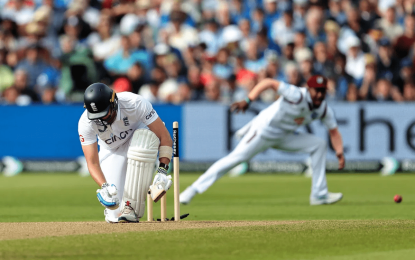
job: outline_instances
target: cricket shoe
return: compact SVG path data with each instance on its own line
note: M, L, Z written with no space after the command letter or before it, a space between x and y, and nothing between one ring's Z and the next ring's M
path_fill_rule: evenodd
M154 202L158 202L160 199L167 191L171 187L172 183L171 179L171 175L166 175L161 173L157 173L154 179L153 183L150 187L150 191L151 197Z
M190 202L197 193L197 191L192 187L190 186L187 188L180 194L179 199L180 203L183 204L189 204Z
M318 205L329 204L333 204L341 200L343 196L343 194L341 193L334 193L328 192L328 194L327 195L316 198L317 197L310 197L310 205Z
M139 220L134 210L130 205L130 201L126 201L124 208L123 208L119 217L118 220L119 223L138 223L139 221Z
M118 223L118 218L111 218L108 214L107 209L104 209L104 213L105 219L106 222L111 224Z

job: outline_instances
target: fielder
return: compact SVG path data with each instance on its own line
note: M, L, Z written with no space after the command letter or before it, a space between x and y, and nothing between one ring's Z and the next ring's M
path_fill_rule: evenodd
M236 136L243 136L236 148L228 155L215 163L189 187L180 194L180 202L187 205L196 194L205 192L210 186L232 168L241 163L249 160L257 154L270 148L287 151L310 153L312 162L312 188L310 198L310 205L332 204L342 199L342 193L334 193L328 192L325 171L327 145L326 141L310 134L294 132L301 126L305 125L316 119L320 119L328 129L331 141L339 162L339 169L343 169L345 164L342 139L337 127L337 123L332 109L327 106L325 99L327 83L327 79L319 75L315 75L308 80L306 88L298 87L279 81L271 79L265 79L256 85L245 100L231 104L231 110L237 112L246 110L251 102L257 99L265 89L273 88L281 97L263 111L244 127L237 131Z
M94 83L87 88L84 95L84 106L86 110L82 115L79 121L78 128L79 136L90 174L94 180L101 188L97 190L97 196L100 203L106 208L104 211L105 219L108 223L127 222L138 222L144 213L147 193L150 189L152 199L156 202L165 194L172 184L171 177L166 175L172 154L172 140L168 131L150 103L140 96L129 92L116 93L103 83ZM159 157L159 167L152 183L151 182L155 168L157 157ZM100 149L98 153L97 138Z

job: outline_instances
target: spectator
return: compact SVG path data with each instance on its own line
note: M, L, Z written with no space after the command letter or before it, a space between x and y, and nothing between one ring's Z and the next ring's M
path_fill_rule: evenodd
M160 102L160 99L158 98L159 82L154 80L150 80L150 82L142 86L139 91L138 94L142 96L147 100L152 103L155 103Z
M345 70L346 62L346 57L342 54L339 53L334 59L334 74L327 76L333 79L336 87L335 91L335 95L337 100L347 100L351 99L354 101L356 101L358 97L357 97L358 94L356 86L354 83L354 79L348 74L347 74ZM349 93L352 96L348 97ZM354 88L351 91L350 88ZM352 97L356 96L355 98Z
M136 63L128 70L127 75L128 79L131 83L132 87L132 90L130 90L134 93L138 93L140 89L146 82L145 76L144 69L140 63Z
M220 34L218 28L218 24L215 18L210 18L210 19L206 21L204 28L199 34L199 38L201 42L205 43L207 47L207 51L211 54L216 54L219 48L220 42Z
M366 24L368 29L369 28L372 27L375 21L376 20L380 18L378 14L377 16L376 9L376 7L374 3L370 1L366 0L360 0L359 3L359 7L361 18L364 24Z
M277 10L277 0L264 0L264 11L265 9L264 25L267 30L269 30L269 27L270 29L273 22L273 21L278 20L280 16L280 14Z
M92 53L93 51L94 58L97 62L101 62L106 59L115 54L119 49L121 45L121 38L119 35L112 33L112 27L113 25L111 19L108 15L101 14L97 28L97 32L95 32L88 36L87 42L89 47L92 48Z
M253 12L252 11L251 24L251 28L252 32L256 33L264 28L267 29L269 29L265 26L264 22L265 16L263 9L259 8L255 8Z
M309 48L304 48L297 50L295 53L295 59L297 63L299 66L302 77L306 81L314 74L315 74L313 70L313 55Z
M297 86L301 86L303 83L300 73L297 66L294 62L288 62L285 67L285 76L287 80L286 82L293 85Z
M327 59L327 50L326 46L324 42L317 42L314 46L314 50L313 48L315 60L313 65L314 71L315 73L323 75L326 77L329 77L329 75L333 75L335 73L333 70L333 63Z
M98 81L98 74L90 50L85 48L75 48L75 40L68 36L63 36L60 41L62 51L63 55L59 58L62 64L61 73L62 74L59 89L68 100L73 101L83 101L83 94L86 88L91 84Z
M0 50L0 94L7 88L13 85L14 81L14 76L12 70L6 64L5 66L6 54L6 50L7 49L3 48L1 49Z
M374 100L379 102L384 101L393 101L391 100L398 101L402 101L402 98L399 92L396 91L396 89L392 88L391 82L389 80L385 79L381 79L377 82L376 87L374 93Z
M363 39L364 45L367 48L363 51L371 53L372 55L376 55L378 52L379 40L382 38L383 34L382 29L379 23L380 21L381 20L376 20L371 28L369 29L368 34L364 35Z
M137 62L144 64L148 64L149 66L150 61L150 57L146 52L136 51L131 50L130 39L126 36L121 36L121 43L122 49L112 56L108 58L104 61L104 65L107 70L114 75L125 75L132 66Z
M294 61L294 44L293 42L289 42L283 49L283 54L281 58L280 56L280 66L284 68L288 62L293 61Z
M36 86L35 88L40 95L41 99L44 104L49 104L56 103L57 101L56 96L55 98L58 89L60 77L60 71L52 67L47 67L37 79Z
M184 24L187 14L180 10L178 11L174 11L170 14L170 18L171 22L167 25L166 30L169 35L169 44L173 47L178 49L183 52L189 45L194 44L198 42L198 35L196 30L188 25Z
M346 72L354 78L358 85L360 85L359 83L363 78L365 71L365 60L364 55L360 48L360 42L359 38L355 37L351 36L353 37L348 38L347 41L348 52L346 58Z
M197 66L190 66L188 70L187 78L188 80L188 84L190 88L192 93L191 100L201 100L203 96L203 92L204 87L201 81L201 77L200 70Z
M340 29L338 24L332 20L328 20L324 25L324 29L326 33L326 40L327 56L328 60L333 60L340 52L337 46L339 33Z
M394 46L394 50L397 57L397 58L401 59L407 56L412 46L415 42L415 16L413 15L407 15L405 18L405 25L404 34L397 38Z
M27 72L28 76L28 84L31 89L35 86L38 76L45 70L48 65L41 59L40 54L40 46L36 44L30 44L26 50L26 58L20 62L19 62L17 66L17 70L23 70Z
M399 62L397 58L393 56L393 51L391 45L391 44L388 38L382 38L379 42L379 47L377 57L377 74L379 77L386 78L390 80L392 80L393 76L399 73Z
M266 57L267 63L267 65L265 69L263 70L264 74L262 78L272 78L281 81L285 81L285 77L283 73L280 69L278 62L278 57L275 53L271 53Z
M402 92L404 87L405 83L410 82L414 79L413 72L413 62L408 58L404 58L400 63L400 67L399 72L394 74L394 76L392 80L393 86L394 86Z
M227 78L233 73L233 69L230 65L228 61L229 59L229 54L227 49L226 48L221 48L216 56L216 62L212 70L213 70L213 74L218 78L223 80Z
M373 100L376 90L376 63L375 59L372 55L368 54L369 55L364 56L365 67L363 79L359 89L359 99L364 100Z
M22 105L27 105L31 103L40 101L38 94L31 88L29 87L28 82L28 73L22 69L19 69L15 71L14 75L15 81L13 86L12 87L16 88L18 91L19 96L16 101L17 104Z
M405 83L403 93L403 100L408 102L412 102L415 101L415 83L414 85L413 81L408 81L410 82Z
M291 6L288 6L283 9L283 16L272 24L270 31L270 35L271 37L274 41L276 43L280 46L286 46L289 42L293 40L295 35L295 30L293 20L293 11Z
M1 12L1 17L7 17L13 20L17 25L22 26L23 26L28 23L33 19L34 12L33 8L32 8L27 5L26 4L24 0L10 0L5 6Z
M220 101L221 96L220 87L218 81L214 80L211 80L205 87L205 99L208 101L212 101L216 102Z
M382 27L385 37L387 37L391 42L395 41L395 39L402 35L404 31L402 26L397 23L396 20L395 7L391 6L386 11L384 16L381 20L380 25Z
M308 40L306 33L306 28L297 28L295 31L294 41L295 47L295 49L299 49L309 47Z
M232 0L231 3L230 10L229 10L232 23L234 24L238 24L240 19L247 18L248 18L249 14L249 11L247 7L243 2L242 0Z
M247 44L246 57L247 58L244 64L244 67L249 70L255 73L259 73L258 72L266 67L266 61L264 58L260 58L258 54L257 47L257 43L255 39L250 39Z
M294 27L297 28L304 28L306 27L305 20L308 4L308 1L306 0L294 0L293 2L294 6L293 11Z
M323 29L323 13L321 9L319 8L314 7L308 11L306 18L306 33L308 41L309 47L313 47L316 42L321 41L325 41L326 37L325 33Z
M329 19L334 20L340 25L344 25L346 23L347 19L346 15L343 11L340 2L342 1L338 0L329 0L328 3L328 7L329 7L326 14Z

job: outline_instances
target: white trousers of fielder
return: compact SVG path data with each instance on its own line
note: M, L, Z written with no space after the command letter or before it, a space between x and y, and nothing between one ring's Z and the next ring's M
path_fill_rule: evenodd
M285 151L299 152L311 154L311 164L313 172L312 179L312 185L311 196L316 197L325 196L328 192L325 172L327 145L326 141L313 135L301 133L299 134L283 134L279 137L274 139L268 139L260 135L259 131L255 127L251 127L234 150L230 154L216 162L202 175L191 185L198 193L202 193L208 189L211 185L225 174L231 169L237 165L252 158L257 154L270 148Z

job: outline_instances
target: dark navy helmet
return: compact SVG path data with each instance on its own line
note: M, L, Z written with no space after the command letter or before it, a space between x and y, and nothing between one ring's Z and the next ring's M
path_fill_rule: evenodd
M87 110L88 119L93 120L98 120L104 118L109 112L111 106L113 111L117 111L118 105L118 100L114 91L106 85L102 83L93 83L85 90L84 97L84 106Z

